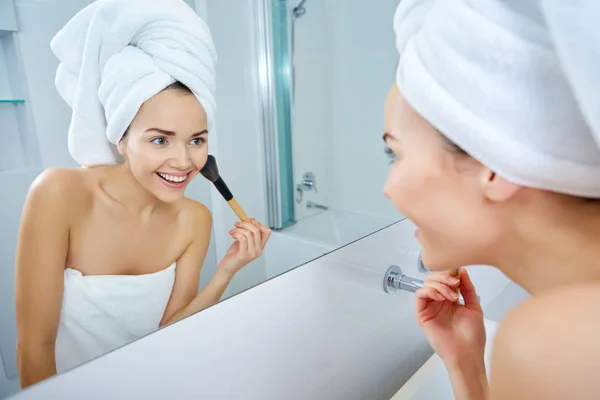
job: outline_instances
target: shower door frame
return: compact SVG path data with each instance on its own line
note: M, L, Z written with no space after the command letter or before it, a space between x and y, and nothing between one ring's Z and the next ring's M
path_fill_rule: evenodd
M293 181L293 163L291 157L291 142L293 109L292 96L292 61L289 53L290 49L290 15L287 11L284 32L286 44L277 65L277 49L273 3L281 1L287 5L287 1L281 0L256 0L257 8L257 63L259 104L261 115L261 129L263 133L263 140L265 163L267 211L267 225L274 230L280 230L295 223ZM278 36L281 40L281 24L279 27ZM281 157L281 152L285 152L285 157Z

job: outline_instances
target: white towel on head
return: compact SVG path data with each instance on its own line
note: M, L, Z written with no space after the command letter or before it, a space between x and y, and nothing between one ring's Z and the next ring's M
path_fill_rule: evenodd
M408 41L411 37L419 31L423 24L426 17L435 1L436 0L401 0L394 15L394 24L396 44L397 49L401 50L405 48Z
M600 81L596 71L600 70L600 47L592 45L600 40L600 28L594 19L600 16L593 1L577 1L581 7L565 5L565 1L507 0L404 0L399 3L394 22L400 59L396 79L402 94L412 106L446 136L474 157L507 179L522 185L584 197L600 197L600 151L594 138L600 143L600 110L597 92L600 87L586 84ZM564 19L565 8L581 17L576 21L587 23L583 29ZM426 14L406 12L409 7L415 8L417 3L429 9ZM587 42L576 32L596 35ZM594 18L589 16L591 8L595 8ZM420 30L414 27L415 23L421 23ZM583 69L587 74L577 76Z
M208 130L212 130L216 112L215 96L216 66L217 57L210 31L205 22L182 0L97 0L76 14L56 35L51 42L51 48L60 61L55 80L59 93L72 109L72 118L69 130L69 151L76 161L85 166L114 164L120 161L116 146L142 104L170 84L179 81L191 89L205 110L208 120Z

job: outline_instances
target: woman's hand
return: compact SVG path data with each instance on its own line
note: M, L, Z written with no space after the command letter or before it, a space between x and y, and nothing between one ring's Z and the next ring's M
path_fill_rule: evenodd
M465 268L461 268L459 278L454 277L448 272L435 272L430 275L422 288L416 292L417 297L416 308L418 324L424 332L431 345L447 366L459 365L466 362L480 365L483 361L486 339L486 335L483 320L483 313L477 297L475 289ZM458 288L464 300L464 305L458 304Z
M270 237L272 230L259 223L252 217L249 222L235 222L236 229L228 231L234 240L223 259L219 264L218 268L225 272L232 275L238 272L242 268L249 263L262 255L263 250Z

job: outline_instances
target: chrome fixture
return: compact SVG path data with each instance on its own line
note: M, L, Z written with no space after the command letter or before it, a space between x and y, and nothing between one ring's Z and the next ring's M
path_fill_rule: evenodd
M312 172L308 172L303 175L301 182L296 186L296 202L301 204L303 197L304 191L308 191L313 190L317 193L316 180L315 176Z
M404 275L400 267L395 265L391 265L387 270L384 277L383 286L384 291L390 294L402 290L411 292L415 292L419 289L423 287L424 281Z
M314 209L327 210L330 209L326 206L314 203L312 201L308 201L307 204L307 208L310 209Z
M386 293L391 294L400 291L416 292L419 289L423 287L424 281L403 274L402 270L399 266L391 265L386 272L383 281L383 288ZM459 295L459 303L464 305L464 299ZM477 296L478 300L481 301L480 297Z
M295 110L296 88L296 51L295 53L296 45L296 20L302 17L306 12L306 8L304 5L307 0L301 0L292 10L291 20L290 41L291 49L290 53L291 75L291 91L290 95L291 107L291 113L293 117Z
M304 6L306 0L301 0L299 4L295 7L294 7L292 11L294 19L300 18L302 16L306 13L306 9Z
M316 183L316 179L314 174L310 172L308 172L303 175L302 182L298 185L301 186L304 191L315 190L313 191L317 192Z

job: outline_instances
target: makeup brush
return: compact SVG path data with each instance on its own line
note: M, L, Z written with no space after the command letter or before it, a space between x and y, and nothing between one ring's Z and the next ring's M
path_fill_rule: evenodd
M228 203L232 209L242 222L249 222L249 219L242 208L234 197L224 181L220 176L217 164L213 155L209 155L206 164L199 172L207 179L213 183L216 188Z

